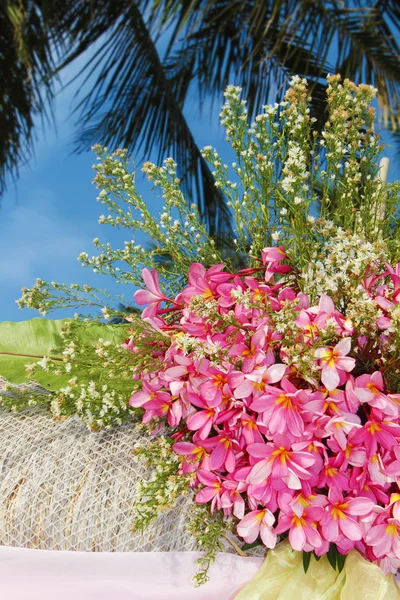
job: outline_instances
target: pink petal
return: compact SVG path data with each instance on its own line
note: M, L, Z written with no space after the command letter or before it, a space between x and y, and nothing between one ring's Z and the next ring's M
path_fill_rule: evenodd
M247 449L248 454L256 458L265 458L269 456L271 452L270 451L270 447L263 443L253 443L248 446Z
M226 454L226 450L223 443L219 442L214 449L211 454L210 459L210 468L213 470L219 469L224 462Z
M286 365L282 364L274 364L267 369L267 374L268 382L271 383L275 383L281 380L285 374L286 369L287 369Z
M319 311L325 313L329 314L327 315L332 315L335 311L334 303L330 297L324 294L322 294L320 299L319 306Z
M351 338L348 337L343 339L335 345L335 350L342 356L346 355L350 352L351 348Z
M161 300L158 296L147 290L139 290L134 293L134 298L137 303L137 304L142 305L151 303L158 302Z
M213 486L218 483L219 483L219 478L213 473L209 471L207 471L203 469L199 469L197 473L197 476L199 480L203 485L208 486Z
M179 455L183 455L192 454L196 448L197 447L193 444L188 442L177 442L172 446L174 451Z
M157 271L153 270L151 273L146 267L142 271L142 276L146 286L152 293L160 297L163 297L160 290L159 286L158 277Z
M318 531L314 527L310 526L306 526L304 529L305 534L307 542L311 545L316 548L320 547L322 544L322 539Z
M253 386L252 382L247 379L243 379L245 380L235 389L234 393L234 397L237 399L241 399L250 397L254 389Z
M331 518L327 524L327 525L323 526L323 534L327 541L334 542L336 541L339 534L338 526L338 522Z
M352 499L346 499L349 506L346 511L347 512L352 515L364 516L369 514L373 511L374 503L371 499L363 497L359 497Z
M196 430L200 428L206 423L210 420L210 415L209 417L208 411L198 411L187 419L187 426L189 430Z
M129 401L129 405L135 407L135 408L142 407L146 402L150 401L150 395L149 393L144 391L140 391L132 395Z
M250 472L248 476L248 482L252 484L257 484L262 483L268 478L271 473L272 467L272 462L265 460L257 463L253 467Z
M173 379L177 379L183 376L188 372L186 367L184 366L175 366L177 367L172 367L165 370L164 375L167 380L171 378Z
M340 379L339 375L335 367L324 366L321 373L321 380L325 387L330 391L334 390L339 385Z
M266 547L270 549L274 548L276 544L277 539L277 535L267 526L262 521L260 529L260 535L263 542Z
M195 497L195 502L201 504L205 504L212 500L216 494L216 488L207 487L199 491Z
M300 551L303 549L306 539L304 531L302 527L293 526L289 532L289 540L290 544L294 550Z
M339 525L342 532L349 539L354 541L358 541L362 539L362 532L359 524L355 521L349 518L339 519Z
M260 524L256 517L261 513L257 510L249 513L238 523L237 527L237 531L240 537L242 537L247 543L251 543L255 541L259 534L260 528Z

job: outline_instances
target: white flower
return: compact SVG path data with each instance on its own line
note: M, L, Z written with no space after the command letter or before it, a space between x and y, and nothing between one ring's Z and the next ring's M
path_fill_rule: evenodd
M48 367L48 360L50 360L46 357L43 357L37 364L45 370L47 371Z

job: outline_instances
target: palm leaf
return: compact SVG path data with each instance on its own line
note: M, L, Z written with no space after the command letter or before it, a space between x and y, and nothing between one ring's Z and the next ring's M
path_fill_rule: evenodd
M400 61L396 38L399 28L399 5L393 0L379 0L375 2L343 2L319 0L255 0L249 3L236 0L191 0L181 2L165 2L165 12L176 22L169 48L171 56L183 30L185 34L177 61L188 53L194 53L195 58L191 57L199 84L200 97L219 95L228 82L241 85L248 100L250 116L254 115L274 94L282 95L289 76L295 73L310 78L316 111L323 114L324 78L328 72L339 72L357 82L363 81L377 86L381 105L386 112L393 113L399 102ZM336 53L338 57L336 64L329 65Z
M45 356L54 364L59 364L63 367L63 353L64 345L61 332L72 319L54 320L37 318L28 321L20 322L0 322L0 376L4 378L11 383L18 384L27 382L30 378L25 369L25 365L36 363ZM79 330L79 339L84 344L95 347L100 337L115 344L123 342L125 330L117 326L97 324L91 324ZM44 370L38 369L34 379L45 388L51 390L57 390L66 385L71 376L67 374L58 376ZM79 374L79 383L86 383L91 380L99 379L95 374L90 374L84 366Z
M156 147L158 152L157 161L172 155L178 164L178 175L182 182L183 190L192 201L196 201L211 233L230 231L230 214L222 194L215 186L213 177L196 144L182 111L182 103L160 59L151 32L142 15L140 3L118 0L109 11L101 9L101 4L89 21L84 13L76 22L72 21L71 35L75 38L75 44L66 62L80 54L96 40L102 38L102 43L80 74L88 81L95 77L95 82L76 108L79 113L80 132L77 138L77 149L81 151L89 149L95 142L112 147L123 146L136 153L141 151L147 159ZM192 77L187 70L178 77L174 72L174 81L178 80L183 97Z
M52 79L54 72L54 57L57 51L57 44L53 44L46 23L45 13L46 3L39 0L4 0L0 4L0 79L1 83L0 104L0 193L4 192L7 177L16 178L20 165L28 161L32 155L33 128L36 117L50 118L51 114L49 108L53 90Z

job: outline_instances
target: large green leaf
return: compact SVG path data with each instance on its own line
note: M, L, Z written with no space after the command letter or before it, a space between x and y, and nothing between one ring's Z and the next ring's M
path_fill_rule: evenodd
M65 345L60 334L63 328L73 320L69 319L56 320L37 318L29 321L19 322L0 322L0 375L11 383L19 384L27 381L32 378L25 372L25 365L35 363L45 356L51 358L55 363L59 361L62 367L62 351ZM124 340L125 328L120 325L116 326L93 323L79 329L79 338L84 344L95 347L99 338L117 344ZM64 386L70 377L68 374L57 376L44 370L38 369L33 378L44 387L50 390L56 390ZM97 378L89 373L85 367L79 378L81 383Z

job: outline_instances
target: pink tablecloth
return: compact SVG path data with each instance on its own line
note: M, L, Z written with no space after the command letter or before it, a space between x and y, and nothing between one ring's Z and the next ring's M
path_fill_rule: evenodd
M62 552L16 548L2 546L0 550L0 600L11 600L193 600L232 600L239 591L256 573L262 561L258 558L244 558L234 555L221 553L210 569L210 582L196 589L192 581L197 553L98 553Z

